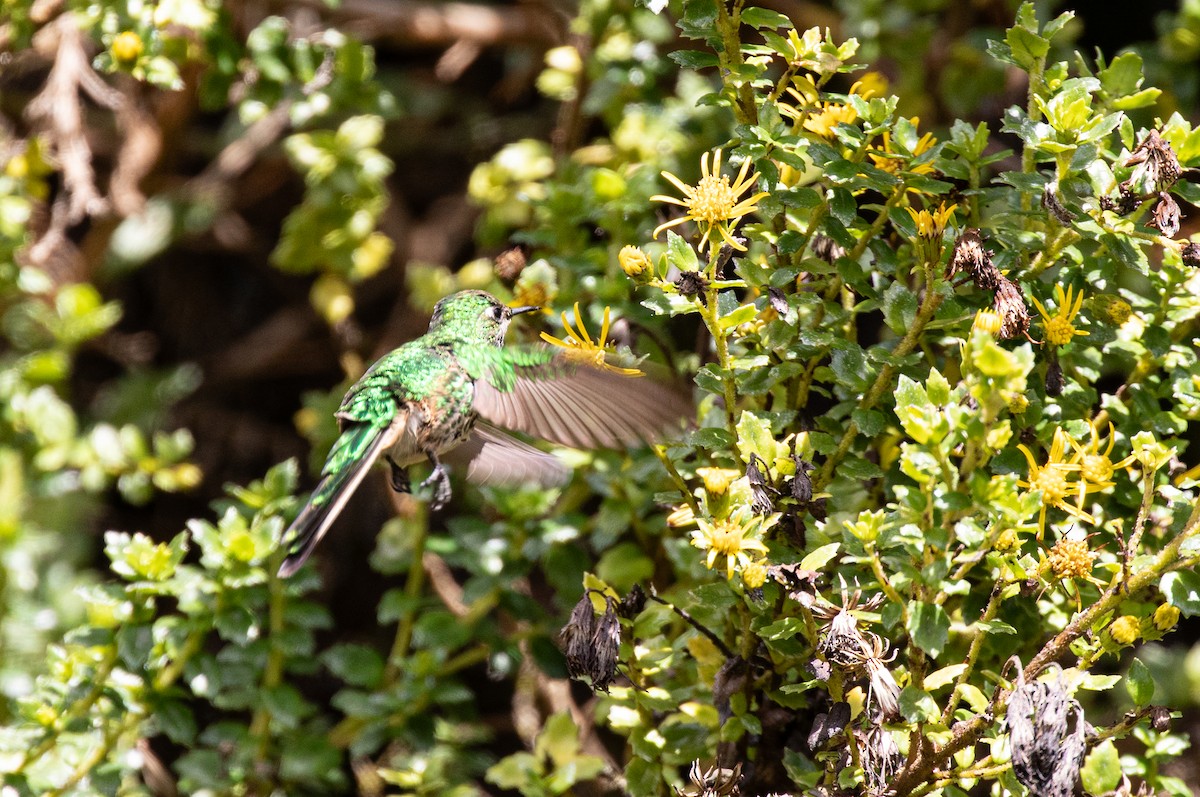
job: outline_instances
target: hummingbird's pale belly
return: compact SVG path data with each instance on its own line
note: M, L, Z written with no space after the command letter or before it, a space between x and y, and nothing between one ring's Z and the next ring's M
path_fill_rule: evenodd
M433 401L412 401L407 408L405 421L399 430L397 439L388 450L389 458L403 468L426 460L429 453L440 455L464 442L470 435L478 416L471 408L463 411L453 409L449 410L444 406L430 406Z

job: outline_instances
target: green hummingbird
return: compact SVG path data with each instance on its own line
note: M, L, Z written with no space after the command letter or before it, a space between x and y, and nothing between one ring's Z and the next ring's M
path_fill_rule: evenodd
M541 346L503 346L511 317L541 308L511 308L484 291L472 290L452 294L436 304L427 333L381 357L347 392L336 415L341 428L310 499L284 535L292 541L278 573L284 578L296 572L321 540L374 463L381 458L391 467L391 487L399 492L410 492L407 467L427 459L434 471L420 486L432 489L431 510L441 509L452 496L447 466L464 469L467 480L480 485L563 485L571 474L560 460L501 431L503 427L556 443L579 448L623 447L654 438L692 413L691 402L676 391L648 377L633 377L582 362L564 350Z

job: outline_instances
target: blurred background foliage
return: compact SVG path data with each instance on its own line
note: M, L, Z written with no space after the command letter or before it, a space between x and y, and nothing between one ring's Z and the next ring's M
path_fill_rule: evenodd
M953 415L950 385L991 397L1030 376L1022 442L1049 448L1058 421L1089 419L1104 395L1126 451L1142 417L1188 471L1197 415L1191 338L1190 273L1142 228L1107 231L1117 265L1053 234L1037 201L1048 180L1018 174L1021 147L1054 158L1043 132L1004 114L1028 107L1028 63L993 56L1018 12L1015 1L770 2L744 8L745 61L736 37L720 39L716 4L673 0L661 11L632 0L446 4L413 0L152 1L9 0L0 12L0 765L6 794L606 794L719 793L736 763L748 766L744 793L877 788L809 733L845 695L785 661L806 649L795 625L769 628L748 558L730 582L666 516L674 504L728 520L727 482L744 476L751 450L779 477L789 432L838 433L887 358L865 351L895 341L919 311L866 272L913 278L922 219L873 207L859 218L850 193L891 186L834 174L828 195L805 191L823 179L777 117L750 119L755 80L779 77L782 46L760 31L817 28L858 49L817 88L848 106L865 73L896 105L859 114L897 142L875 165L901 160L913 190L960 204L964 224L988 227L999 268L1022 270L1052 240L1078 290L1089 288L1090 338L1063 356L1074 388L1052 402L1045 363L1017 353L992 380L912 368L887 388L887 411L852 415L862 436L839 471L812 476L831 496L830 516L772 532L771 562L827 565L844 537L838 572L872 591L871 536L887 528L922 561L908 521L923 511L912 482L929 460L898 459L900 432L926 443L929 412ZM360 490L315 565L287 583L274 578L277 539L337 431L332 415L343 391L377 355L421 333L436 299L467 287L556 311L510 332L511 340L564 331L556 313L577 302L593 335L612 306L612 340L689 375L701 372L701 429L666 454L680 469L669 474L655 453L569 453L578 475L563 492L456 490L453 508L434 517L377 478ZM1162 1L1114 11L1082 2L1041 55L1085 75L1132 54L1095 95L1099 113L1124 113L1114 152L1173 114L1184 167L1197 167L1200 8ZM704 270L709 251L650 235L668 216L663 170L695 185L702 156L734 142L764 178L763 213L736 287L709 318L672 288L647 288L618 252L642 244L655 264ZM1185 710L1173 734L1142 726L1121 743L1125 772L1176 794L1200 788L1188 742L1200 721L1200 653L1193 593L1173 636L1118 657L1129 628L1098 618L1086 658L1097 677L1125 673L1129 695L1097 690L1083 701L1097 727L1153 702ZM654 583L696 626L655 601L625 617L624 679L604 698L569 680L559 636L585 584L619 597ZM801 271L870 296L850 324L837 288L824 303L843 347L808 374L813 406L799 415L770 396L796 398L799 371L774 351L830 352L828 339L791 340L770 323L793 312L821 330L805 300L776 305L767 287L798 289ZM900 665L910 676L951 646L942 666L967 655L961 632L988 601L974 589L951 622L940 602L915 618L867 612L906 651ZM1176 339L1148 343L1155 357L1179 362L1129 411L1107 402L1123 381L1104 365L1134 370L1147 349L1126 339L1105 363L1100 347L1119 338L1110 307L1119 296L1126 310L1180 326ZM998 632L975 689L993 688L1006 653L1029 653L1070 621L1079 594L1052 590L1008 617L1026 646ZM775 256L803 251L788 226L817 206L829 211L828 231L839 245L871 244L859 262L823 265L796 260L774 275ZM1040 504L1015 487L1029 473L1014 440L997 459L1007 487L986 496L1023 534ZM715 401L734 377L713 367L713 325L770 377L737 382L744 417ZM967 340L976 304L950 294L925 348L951 351ZM1110 144L1098 143L1055 175L1072 209L1105 178L1088 167ZM1155 592L1121 607L1148 640L1171 626ZM1102 744L1083 777L1091 794L1122 788ZM1105 516L1133 526L1141 486L1122 483ZM770 702L735 669L749 665L791 680ZM920 689L902 696L904 721L938 724ZM997 773L935 786L953 794L1012 774L995 746ZM1185 238L1194 231L1196 186L1179 183ZM831 160L873 140L841 127ZM847 454L813 436L817 466ZM1110 525L1096 547L1118 561ZM784 603L783 587L767 583L767 607ZM842 603L832 568L821 595ZM921 148L918 127L948 145ZM1058 309L1048 282L1032 293ZM1158 525L1184 524L1157 506ZM1043 22L1067 6L1041 4ZM893 550L887 568L912 566Z

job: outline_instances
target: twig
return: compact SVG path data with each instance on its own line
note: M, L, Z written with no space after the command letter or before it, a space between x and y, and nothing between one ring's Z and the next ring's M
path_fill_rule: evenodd
M736 657L735 652L731 649L713 632L698 622L685 610L659 597L654 587L650 585L649 599L668 607L682 619L713 643L727 659Z

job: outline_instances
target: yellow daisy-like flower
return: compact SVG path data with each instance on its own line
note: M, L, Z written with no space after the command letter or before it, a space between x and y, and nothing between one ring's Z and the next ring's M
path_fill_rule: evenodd
M1069 534L1057 542L1050 550L1048 558L1051 569L1055 576L1061 580L1080 578L1085 578L1090 575L1096 555L1088 546L1086 539L1079 535Z
M1047 507L1052 506L1061 509L1079 520L1092 524L1096 522L1093 516L1083 510L1081 506L1068 504L1066 498L1074 491L1078 494L1078 504L1082 504L1086 493L1086 482L1071 483L1069 475L1082 469L1076 457L1067 462L1064 458L1070 437L1059 427L1055 433L1047 461L1044 465L1039 465L1028 448L1023 444L1016 446L1026 457L1029 467L1028 481L1017 481L1020 487L1041 492L1042 502L1038 525L1040 538L1043 532Z
M711 495L723 495L728 489L731 483L742 475L741 471L725 468L707 467L697 469L696 473L702 478L706 492Z
M1057 306L1057 313L1053 316L1049 314L1045 307L1037 298L1033 298L1033 302L1042 317L1046 343L1058 346L1066 345L1076 336L1087 336L1089 332L1076 329L1072 322L1082 307L1083 299L1083 291L1075 297L1072 287L1064 290L1061 284L1056 284L1054 290Z
M926 208L918 212L909 207L905 208L912 218L917 227L918 237L929 240L940 240L948 221L952 218L954 210L957 208L957 204L951 204L948 208L943 201L939 206L938 210L931 212Z
M1110 456L1115 444L1115 436L1110 422L1108 432L1109 437L1107 446L1103 452L1100 451L1101 443L1099 432L1093 423L1089 422L1090 443L1083 447L1072 439L1071 442L1076 452L1076 457L1080 466L1080 474L1085 483L1088 491L1099 491L1114 485L1112 478L1116 471L1126 469L1136 462L1137 458L1133 454L1115 463L1111 461Z
M746 215L755 211L759 200L770 192L758 192L745 199L739 198L756 183L759 175L750 172L750 159L744 161L735 182L731 184L727 176L720 174L722 153L718 148L713 156L711 172L709 168L709 152L701 156L701 178L696 186L687 185L674 175L665 171L661 174L683 193L683 198L660 195L651 196L651 200L666 202L684 207L688 211L684 216L664 223L655 229L653 234L656 238L663 230L694 220L702 230L701 245L712 239L715 247L717 241L711 237L715 229L724 242L737 250L745 251L746 247L737 242L731 235L731 227Z
M765 558L750 563L741 568L741 575L743 583L748 589L758 589L762 587L767 578L768 562Z
M731 580L737 567L745 568L766 555L767 548L758 535L775 525L781 516L777 513L767 516L754 515L747 507L742 507L727 518L716 520L697 518L699 529L691 533L691 542L694 547L707 551L706 567L713 569L720 557L725 557L726 578ZM751 552L757 555L751 559Z
M635 368L625 368L612 365L606 361L606 355L615 349L607 344L607 337L610 326L610 308L606 306L604 310L602 325L599 337L594 341L583 324L578 301L574 304L575 324L577 328L573 327L565 312L561 313L561 318L567 338L559 338L552 336L545 332L540 333L541 338L546 342L564 349L568 357L595 367L630 376L641 376L642 372Z
M852 124L857 118L857 113L852 106L843 104L825 102L819 111L806 114L802 123L804 129L826 139L832 139L834 135L834 129L837 124Z
M982 331L993 337L999 337L1003 324L1001 317L994 310L988 309L982 309L977 312L972 327L973 331L977 329Z
M932 133L926 133L918 140L911 153L897 150L892 144L890 132L884 132L882 137L883 141L883 147L867 154L877 168L893 174L898 171L902 162L908 159L915 159L932 148L936 143L936 139ZM928 174L936 171L930 163L912 165L908 171L914 174ZM918 125L919 117L913 117L910 121L914 128Z

